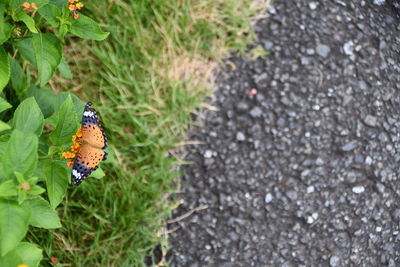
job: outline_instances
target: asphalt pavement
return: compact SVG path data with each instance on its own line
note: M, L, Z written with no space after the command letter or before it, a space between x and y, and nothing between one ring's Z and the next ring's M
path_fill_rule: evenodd
M218 73L215 93L211 104L217 106L219 111L205 111L201 120L202 127L194 128L189 139L204 142L187 148L187 159L194 163L183 169L182 186L185 192L180 197L186 201L175 212L174 217L191 214L168 227L175 230L170 236L172 266L333 266L400 266L400 16L397 2L377 0L331 0L327 1L276 0L266 12L270 15L254 25L259 39L248 49L261 44L270 54L254 60L246 56L234 56L226 59L226 67Z

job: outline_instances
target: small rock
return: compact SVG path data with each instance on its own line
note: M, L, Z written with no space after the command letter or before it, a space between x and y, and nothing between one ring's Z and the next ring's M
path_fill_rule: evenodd
M313 193L315 190L314 186L308 186L307 189L307 191L305 192L309 193Z
M372 158L369 156L368 155L365 159L365 164L370 165L372 164Z
M266 40L268 41L264 41L264 46L267 50L271 50L273 47L273 42Z
M335 267L340 265L340 258L337 256L333 255L332 257L331 255L329 262L331 267Z
M357 140L353 140L347 143L343 146L342 147L341 149L346 152L352 151L354 149L359 146L359 142Z
M306 50L306 53L309 55L314 55L315 53L314 49L310 48Z
M353 55L354 44L353 41L349 40L351 41L346 42L343 46L344 52L346 55Z
M354 162L357 164L362 164L364 161L364 156L359 154L357 154L356 156L355 154Z
M317 7L317 3L315 2L311 2L310 1L309 6L311 10L315 10Z
M245 136L242 132L238 132L236 135L236 140L239 141L245 141Z
M273 197L271 193L267 193L265 197L265 201L266 203L270 203L273 199Z
M368 89L367 84L365 81L361 80L358 82L358 87L363 90L367 90Z
M381 194L383 194L385 191L385 186L383 185L384 184L378 183L377 182L376 187Z
M309 65L310 63L310 59L307 57L301 57L300 59L300 63L303 65Z
M238 110L244 111L248 109L248 104L246 102L242 101L240 101L237 105Z
M213 154L214 153L210 150L206 150L203 156L205 157L203 158L211 158Z
M320 106L318 105L314 105L313 104L312 109L316 111L320 110Z
M325 58L326 57L327 57L330 51L330 47L326 45L322 44L318 44L316 48L316 50L317 54Z
M252 108L250 112L250 116L254 118L259 117L262 115L262 110L258 107L257 106L253 108L253 110Z
M289 199L294 200L296 200L298 196L298 195L296 191L289 191L285 194L287 195Z
M284 119L283 118L279 118L277 121L277 126L281 127L285 126L285 122L286 123Z
M373 3L376 5L383 5L385 2L385 0L373 0Z
M376 127L378 123L378 118L374 116L370 115L367 115L364 119L365 124L367 124L367 125L372 127Z
M365 191L365 187L363 186L356 186L352 188L353 193L359 194L364 192Z

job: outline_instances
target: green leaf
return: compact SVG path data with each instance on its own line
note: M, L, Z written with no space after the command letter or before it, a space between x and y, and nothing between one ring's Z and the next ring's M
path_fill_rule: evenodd
M50 139L54 145L63 145L71 143L71 137L76 133L79 124L77 118L77 116L70 94L56 113L57 119L56 129L50 134Z
M31 1L34 2L36 4L39 10L43 7L47 5L50 1L51 0L33 0L35 1ZM24 2L27 0L21 0Z
M5 255L4 257L0 257L0 266L11 266L15 267L20 265L18 264L25 264L30 267L37 267L42 259L42 251L36 244L25 242L20 242L17 247Z
M41 135L43 128L44 122L44 118L42 113L34 97L29 97L22 102L15 111L13 121L13 126L17 129L29 133L34 133L39 136Z
M32 85L29 89L27 93L27 96L33 96L38 104L45 118L46 118L53 114L55 110L54 106L54 102L56 97L55 93L53 91L46 87L41 88L34 85Z
M15 129L12 133L2 157L1 174L9 179L14 176L14 171L18 171L26 177L30 177L35 171L37 165L38 157L37 151L38 147L38 137L31 133L27 132L23 132L17 129Z
M11 36L11 34L13 27L10 23L6 22L3 22L3 25L0 25L0 45L6 42Z
M25 242L21 242L16 248L14 251L22 260L22 262L30 267L38 267L43 256L42 255L42 251L36 244Z
M56 211L50 207L49 202L44 199L40 197L36 197L38 198L30 199L26 200L22 205L24 207L30 207L32 216L31 216L29 224L33 226L47 229L51 229L60 228L61 224L58 216Z
M39 75L40 85L41 87L45 84L50 80L61 61L62 53L61 43L59 39L52 34L49 33L45 34L39 33L33 35L32 43L35 54L36 61Z
M7 146L9 138L10 138L10 135L8 135L4 134L0 136L1 137L0 144L0 159L1 159ZM0 181L2 176L2 174L1 176L2 172L0 172ZM0 168L1 166L1 161L0 163Z
M20 99L21 99L25 92L27 88L27 78L20 65L18 61L10 57L11 75L11 81L12 87L17 94Z
M62 22L61 23L61 24L59 28L59 34L62 39L64 39L65 35L68 33L70 26L69 28L69 24Z
M0 200L0 249L2 257L7 254L7 253L15 248L24 237L28 229L30 214L29 210L24 209L16 204L14 201L4 200Z
M23 260L22 259L15 251L15 249L11 251L4 256L2 257L0 257L0 266L18 266L18 264L23 264Z
M46 161L44 164L43 169L46 180L47 191L51 206L54 209L61 203L66 193L68 185L68 178L70 173L67 168L59 164L63 164L64 163L50 162Z
M15 47L18 48L19 51L23 58L29 62L33 65L36 65L36 61L34 52L32 44L32 38L30 37L28 38L23 38L15 39L14 42Z
M59 72L60 70L61 75L65 77L67 79L72 79L72 77L73 77L70 69L69 66L64 57L63 56L59 66L58 67Z
M4 17L4 15L5 3L0 3L0 45L7 41L10 38L12 29L12 25L7 22L5 22Z
M73 21L71 25L70 32L75 35L82 38L86 39L99 40L104 40L110 34L107 32L103 32L100 27L95 21L88 17L82 14L79 14L79 18Z
M14 182L13 180L8 180L4 182L0 185L0 197L15 196L17 195L17 187Z
M8 82L10 78L10 65L8 56L3 47L0 46L0 92L2 92L2 91L8 83Z
M0 112L4 112L3 111L8 109L12 107L7 101L0 97Z
M35 20L30 16L29 16L27 12L21 9L13 16L13 20L16 21L22 21L26 25L30 32L34 33L38 33L38 32L35 26Z
M47 118L55 112L59 110L62 105L69 96L71 97L77 114L81 114L83 110L84 105L80 99L76 95L65 92L57 94L56 95L53 91L46 87L41 88L36 86L31 86L26 94L29 96L34 96L37 102L43 113L45 118ZM55 116L50 120L46 119L46 123L49 123L54 126L56 125L58 120L57 116Z
M11 129L11 126L10 126L6 123L0 120L0 132L4 132L3 131Z
M50 0L49 3L49 4L53 4L60 8L61 9L64 5L65 7L65 0Z
M18 183L20 183L20 184L24 182L25 182L25 180L23 174L22 174L19 172L15 171L14 173L16 178L17 178Z
M27 192L31 195L39 195L43 193L44 191L45 193L45 189L37 185L32 185L30 190Z
M58 27L59 23L59 21L57 17L61 17L61 12L59 8L55 5L51 4L47 4L49 5L46 5L40 9L38 11L41 16L53 27Z
M99 167L96 171L95 171L89 176L97 179L100 179L104 177L105 175L104 171Z
M26 192L22 190L18 190L17 193L18 191L18 199L17 197L18 201L18 204L21 205L25 200L27 196Z

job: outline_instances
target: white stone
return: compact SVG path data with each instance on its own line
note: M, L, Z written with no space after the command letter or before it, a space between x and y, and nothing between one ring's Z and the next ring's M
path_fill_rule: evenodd
M314 186L308 186L307 189L307 193L313 193L315 190Z
M353 193L359 194L364 192L365 190L364 186L356 186L352 188Z
M213 154L214 153L210 150L206 150L203 156L205 157L203 158L211 158Z
M265 198L265 202L268 203L270 203L273 199L273 197L271 193L267 193L269 194L266 194Z
M309 6L311 10L315 10L317 7L317 3L315 2L311 2L310 1Z

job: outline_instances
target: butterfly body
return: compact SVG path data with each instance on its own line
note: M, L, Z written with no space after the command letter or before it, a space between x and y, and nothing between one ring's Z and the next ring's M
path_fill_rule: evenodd
M97 168L99 163L107 158L107 152L103 151L107 146L107 140L103 128L101 127L99 119L95 110L89 107L93 104L89 101L85 107L82 118L81 127L81 136L77 138L77 142L80 144L72 168L71 180L73 185L78 185Z

